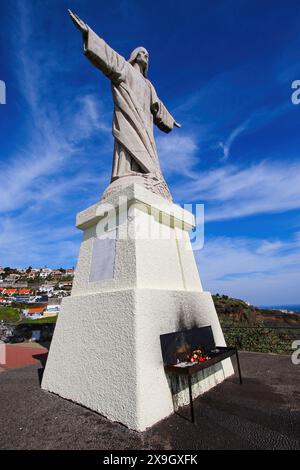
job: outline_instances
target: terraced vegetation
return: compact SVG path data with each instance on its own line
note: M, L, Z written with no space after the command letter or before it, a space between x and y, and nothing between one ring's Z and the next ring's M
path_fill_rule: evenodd
M300 339L300 315L286 314L272 310L260 309L250 305L241 300L217 295L213 297L215 305L222 327L227 344L235 346L241 350L270 353L285 354L291 354L293 350L292 345L294 340Z

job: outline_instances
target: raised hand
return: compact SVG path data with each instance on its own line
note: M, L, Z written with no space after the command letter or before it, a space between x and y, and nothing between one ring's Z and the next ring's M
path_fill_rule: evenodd
M86 24L75 14L69 9L68 10L69 14L73 22L78 29L84 34L85 34L88 32L88 28Z

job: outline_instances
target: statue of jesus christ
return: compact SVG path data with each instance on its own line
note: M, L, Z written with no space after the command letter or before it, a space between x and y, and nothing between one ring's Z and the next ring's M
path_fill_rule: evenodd
M159 194L167 199L172 200L169 190L162 175L153 134L153 121L159 129L167 133L171 131L174 126L181 127L175 120L158 97L154 87L147 78L149 55L145 47L138 47L132 52L128 61L111 48L104 40L97 35L76 15L69 10L70 15L74 23L83 35L83 41L84 53L91 62L105 74L111 81L114 104L114 111L112 132L115 139L112 175L110 188L114 186L126 185L135 181L141 183L148 189Z

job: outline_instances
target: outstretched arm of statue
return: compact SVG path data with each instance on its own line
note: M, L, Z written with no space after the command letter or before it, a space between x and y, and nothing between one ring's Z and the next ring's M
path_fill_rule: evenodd
M181 125L173 117L162 102L158 97L155 88L151 83L151 111L153 115L153 122L158 128L164 132L168 133L173 130L174 126L180 129Z
M68 10L70 17L77 28L83 33L84 53L93 64L98 68L111 80L115 83L119 83L123 81L125 76L125 72L126 60L115 51L86 24L75 14L69 10Z
M151 110L153 115L154 124L155 123L156 124L158 128L164 132L168 133L172 130L174 126L180 128L182 124L177 123L171 114L170 114L162 102L158 99L152 104Z

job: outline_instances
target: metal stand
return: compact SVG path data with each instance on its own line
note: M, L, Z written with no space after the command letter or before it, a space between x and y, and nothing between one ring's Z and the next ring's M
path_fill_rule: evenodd
M242 382L242 378L239 359L238 352L238 351L236 348L236 355L238 370L239 374L239 378L240 384L244 383Z
M237 365L240 385L243 383L239 358L238 352L237 348L233 347L228 347L218 346L215 348L220 349L220 352L207 361L203 363L189 366L181 368L174 365L165 365L165 370L177 376L187 375L189 393L190 407L190 412L191 422L194 423L195 422L193 402L192 389L192 375L193 375L201 370L205 369L230 357L236 355ZM174 392L171 380L171 391L173 402L174 409L175 411L174 398Z
M189 392L190 404L190 408L191 422L194 423L194 410L193 403L192 390L191 375L188 375L188 382Z

